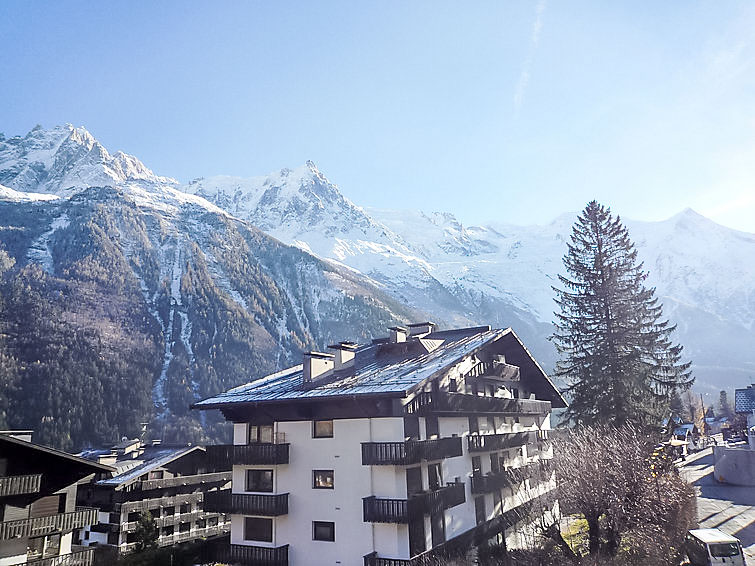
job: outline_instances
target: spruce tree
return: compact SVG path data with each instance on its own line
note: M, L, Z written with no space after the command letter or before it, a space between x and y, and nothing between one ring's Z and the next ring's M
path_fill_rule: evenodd
M682 347L670 339L675 327L662 318L662 306L655 297L655 290L644 286L647 275L626 230L618 216L614 218L609 209L592 200L575 222L563 261L568 276L558 276L562 288L554 288L560 312L555 313L555 331L552 337L560 356L555 373L566 380L571 401L566 416L576 424L612 423L618 426L628 422L644 426L658 426L669 413L671 400L674 394L688 389L693 381L688 363L681 362Z

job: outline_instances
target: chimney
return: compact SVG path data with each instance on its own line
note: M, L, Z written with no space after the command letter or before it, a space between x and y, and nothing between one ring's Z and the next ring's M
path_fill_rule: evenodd
M409 332L409 336L414 337L422 337L433 332L436 328L436 324L432 322L427 321L425 322L421 322L408 325Z
M339 370L349 368L354 366L355 352L358 346L355 342L343 341L337 344L328 346L328 348L335 351L334 370Z
M409 330L404 327L396 326L389 328L390 333L390 337L389 341L392 343L399 343L406 342L407 337L409 334Z
M334 368L334 355L326 353L312 351L304 353L303 365L303 383L306 384L323 377L332 372Z

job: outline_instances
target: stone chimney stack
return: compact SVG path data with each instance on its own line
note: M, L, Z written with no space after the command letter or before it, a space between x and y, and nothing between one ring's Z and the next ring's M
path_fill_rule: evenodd
M355 342L344 341L337 344L328 346L329 349L334 350L335 354L334 365L334 370L338 371L339 370L349 368L354 366L355 352L358 346Z
M305 352L303 358L303 383L308 384L315 380L323 378L332 372L334 368L334 354L311 351L312 352Z
M392 343L399 343L406 342L407 338L409 334L409 330L404 327L397 326L388 328L390 332L389 341Z

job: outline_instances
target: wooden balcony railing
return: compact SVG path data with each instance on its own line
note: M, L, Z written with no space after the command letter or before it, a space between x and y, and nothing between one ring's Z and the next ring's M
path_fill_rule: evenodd
M462 455L462 448L461 437L451 437L429 440L410 440L402 442L376 442L362 443L362 465L407 465L419 463L423 460L427 461L438 460Z
M379 498L372 496L363 499L363 516L365 522L390 523L406 523L425 514L437 513L461 504L465 502L465 487L463 482L450 484L440 489L413 495L406 499L399 499Z
M518 381L520 378L520 367L506 363L492 362L480 362L473 367L470 371L465 374L466 379L481 377L489 377L503 380Z
M263 547L247 545L230 544L227 542L208 545L206 552L207 560L229 564L236 564L244 566L288 566L288 545L277 547Z
M24 563L29 566L93 566L94 562L95 546L84 548L80 550L73 551L68 554L52 557L33 560L29 560Z
M167 507L185 504L198 503L203 501L205 492L194 492L196 493L182 494L157 498L144 499L137 501L129 501L121 504L120 511L128 513L135 512L142 512L161 507Z
M536 442L537 436L536 430L526 432L508 433L484 435L472 435L468 436L468 448L470 452L476 452L498 450L512 448L534 443Z
M237 445L210 445L206 447L209 461L217 467L230 467L235 464L240 465L273 465L289 463L289 444L259 443L260 444Z
M158 489L169 488L187 485L193 485L209 483L227 482L232 480L232 472L230 469L227 471L201 474L181 476L151 480L145 480L140 482L142 491Z
M232 493L228 490L206 492L204 504L205 511L214 511L220 513L271 516L279 516L288 514L288 493L280 494L256 494Z
M13 538L22 538L30 536L37 536L59 531L68 531L98 523L98 509L79 507L75 512L63 513L47 516L0 522L0 540L7 540Z
M487 413L509 415L544 415L551 411L551 401L528 399L510 399L494 397L488 397L466 394L437 391L435 392L419 392L405 407L405 412L409 414L424 415L428 414L441 415L474 414Z
M22 495L38 493L40 489L42 474L34 474L30 475L8 476L0 477L0 497Z

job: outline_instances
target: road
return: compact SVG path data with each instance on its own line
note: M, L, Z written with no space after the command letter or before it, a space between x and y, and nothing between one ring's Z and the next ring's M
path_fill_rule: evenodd
M698 519L701 528L717 528L740 539L745 550L746 562L748 566L755 566L755 487L743 487L717 483L713 476L714 463L712 450L708 448L687 458L680 469L684 478L696 487L698 499Z

